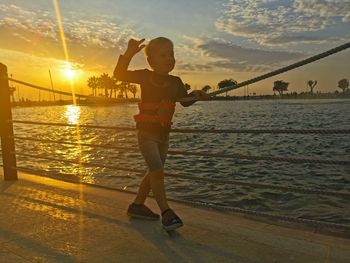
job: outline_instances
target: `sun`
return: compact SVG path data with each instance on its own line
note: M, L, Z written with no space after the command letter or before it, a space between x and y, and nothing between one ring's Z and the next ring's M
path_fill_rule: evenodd
M65 74L68 79L73 80L75 76L75 74L74 70L70 69L65 69Z
M72 81L75 77L76 75L76 71L75 71L70 63L67 63L64 69L63 70L64 74L66 77L67 78Z

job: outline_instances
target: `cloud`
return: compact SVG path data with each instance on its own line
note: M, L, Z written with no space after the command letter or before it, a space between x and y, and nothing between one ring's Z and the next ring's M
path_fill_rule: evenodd
M314 42L319 44L320 43L326 43L335 42L346 41L346 39L345 38L337 37L330 37L325 39L324 37L311 36L303 35L279 35L281 36L272 37L267 39L266 38L264 43L268 45L283 45L286 43L310 43Z
M126 47L127 41L130 37L136 35L133 29L112 17L101 15L90 15L71 11L66 13L62 20L65 36L70 53L70 58L89 67L93 67L99 61L104 60L107 67L115 63L116 55ZM50 57L64 59L60 36L55 15L53 11L25 8L15 5L8 5L0 4L0 36L2 40L0 46L5 49L21 51L29 53L33 53L39 56Z
M350 1L346 0L311 0L313 1L307 0L295 0L293 3L293 7L296 13L297 12L303 13L311 15L315 15L321 18L327 17L328 18L340 17L342 19L350 15Z
M121 43L126 44L123 40L131 35L135 35L135 32L131 29L119 22L114 21L112 17L99 15L86 17L83 13L69 12L66 16L62 18L62 22L67 40L73 42L77 42L85 46L91 45L106 49L118 47ZM57 23L54 13L44 10L28 10L15 5L11 5L7 6L2 4L0 7L0 26L5 26L10 27L14 32L17 29L23 29L36 34L59 41L59 35Z
M265 71L285 64L290 61L294 61L303 57L304 57L304 54L295 52L275 51L260 49L256 49L239 46L221 39L207 39L204 38L200 39L193 39L193 43L187 46L186 51L189 52L191 48L194 54L202 54L202 57L197 59L203 61L203 63L181 64L177 67L182 70L195 71L210 71L218 68L222 69L239 71L240 72L252 72Z
M56 31L56 23L54 19L51 14L47 11L43 10L30 11L15 5L10 5L8 6L4 5L0 5L0 27L5 27L10 29L10 34L16 34L16 30L25 30L34 33L34 32L40 36L44 36L51 39L58 40L58 35Z
M116 23L103 17L96 17L92 18L84 18L78 19L74 21L70 19L65 19L64 24L68 40L78 42L85 46L97 46L104 49L114 48L122 46L124 48L126 44L126 40L131 36L136 35L133 30L122 25L119 25Z
M226 33L251 39L261 44L266 45L278 44L294 42L313 42L317 38L306 37L307 33L314 32L318 32L341 23L349 22L350 18L350 0L299 0L279 1L267 0L263 1L247 0L230 0L224 6L221 16L217 20L215 24L218 30ZM327 41L327 37L323 37L318 40ZM278 39L278 41L273 41L273 39Z
M187 63L185 64L181 64L177 65L177 68L181 70L188 71L198 71L202 72L205 71L209 71L213 70L213 65L203 64L191 64Z

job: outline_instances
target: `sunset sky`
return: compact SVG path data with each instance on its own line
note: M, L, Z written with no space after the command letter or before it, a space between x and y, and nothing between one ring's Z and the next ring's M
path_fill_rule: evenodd
M59 5L70 61L76 71L75 86L80 93L89 94L90 90L86 86L86 78L104 73L111 74L120 53L124 52L129 37L150 39L160 36L168 37L174 41L177 64L173 74L178 75L194 88L200 88L207 84L214 86L223 78L232 78L240 82L350 41L350 1L345 0L214 0L85 0L59 0ZM66 62L53 2L49 0L0 0L0 62L7 65L9 72L14 78L40 85L50 87L49 70L51 71L55 87L69 91L69 79L64 73ZM273 81L281 79L290 82L289 91L306 91L306 80L319 80L315 89L324 92L337 90L337 81L344 77L350 79L350 49L337 54L307 66L250 86L250 91L259 94L272 94ZM143 68L148 67L141 52L131 64L131 68ZM28 88L20 87L22 96L29 94ZM230 93L234 95L243 95L243 89Z

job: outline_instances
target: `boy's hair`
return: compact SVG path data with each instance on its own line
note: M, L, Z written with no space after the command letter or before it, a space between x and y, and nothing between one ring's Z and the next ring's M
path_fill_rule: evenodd
M164 37L159 37L152 39L146 46L144 52L145 50L145 55L147 58L152 57L152 56L156 51L158 47L163 45L165 44L169 44L172 46L173 46L173 42L169 39Z

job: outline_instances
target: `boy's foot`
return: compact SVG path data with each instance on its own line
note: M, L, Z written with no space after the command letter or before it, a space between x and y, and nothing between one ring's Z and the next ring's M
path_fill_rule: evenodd
M143 204L137 204L131 203L128 208L127 213L130 217L148 220L159 220L160 216L157 214L152 212L148 207Z
M168 209L162 212L162 220L163 228L167 231L173 230L182 226L183 226L183 223L181 219L177 216L173 210L169 209Z

